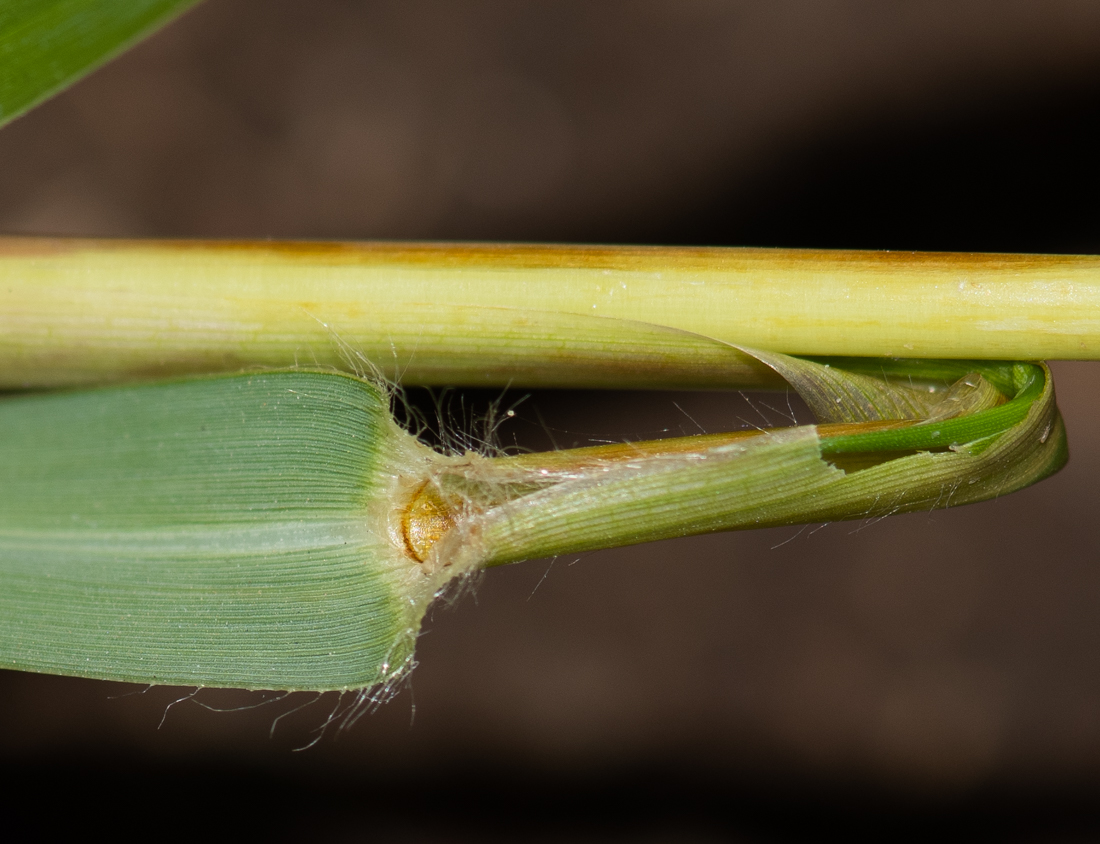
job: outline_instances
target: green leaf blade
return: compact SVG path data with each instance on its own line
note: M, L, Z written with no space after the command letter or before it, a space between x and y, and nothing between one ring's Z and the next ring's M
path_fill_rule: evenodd
M823 365L790 359L780 363L825 399L834 383L844 392L841 415L859 420L759 432L739 432L517 457L435 454L396 427L379 386L340 373L271 372L0 401L0 646L0 666L139 682L315 690L361 688L389 682L409 667L424 610L448 581L476 569L526 559L715 531L882 516L988 499L1033 483L1063 466L1068 452L1048 368L1040 364L1015 364L995 376L1008 395L971 371L924 402L927 419L902 421L865 418L920 407L924 388L892 383L889 360L879 362L887 377L877 384Z
M369 382L333 374L282 372L9 400L0 403L0 560L0 663L7 667L139 682L291 689L355 689L387 682L407 667L432 584L394 547L375 499L418 459L415 444L391 422L385 394Z
M195 4L199 0L6 0L0 7L0 126L19 116L112 58L143 37Z

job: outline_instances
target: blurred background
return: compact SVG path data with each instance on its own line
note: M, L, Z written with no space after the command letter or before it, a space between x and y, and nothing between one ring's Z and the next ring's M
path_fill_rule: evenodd
M1100 364L1055 365L1073 459L1059 476L1005 499L936 514L685 539L493 570L451 603L434 607L419 647L420 665L395 699L338 730L343 699L164 689L0 672L0 759L23 783L7 794L18 817L22 795L53 794L59 812L34 822L43 828L99 817L121 832L123 818L145 829L349 840L384 834L390 841L531 840L796 841L827 829L921 838L974 832L1009 841L1082 841L1100 838L1100 489ZM160 237L460 239L989 251L1100 253L1100 5L1090 0L924 0L905 4L863 0L451 1L212 0L0 133L0 232ZM784 415L788 400L781 395L510 392L412 396L475 416L493 402L519 403L502 439L532 447L729 429Z

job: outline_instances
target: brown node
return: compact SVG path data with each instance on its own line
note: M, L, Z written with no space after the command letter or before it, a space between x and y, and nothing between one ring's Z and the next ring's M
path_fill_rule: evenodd
M437 484L430 480L424 482L414 494L402 515L402 531L407 550L418 562L424 562L435 543L457 523L458 511L456 503L441 496Z

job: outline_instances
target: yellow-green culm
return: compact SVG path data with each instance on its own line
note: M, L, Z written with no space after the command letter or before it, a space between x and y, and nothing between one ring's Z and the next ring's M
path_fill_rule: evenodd
M515 456L441 455L422 445L393 421L385 387L354 375L300 370L227 375L155 384L5 398L0 403L0 667L138 682L272 689L356 689L390 683L407 672L426 606L455 578L489 565L709 531L865 517L965 503L1007 493L1056 471L1066 460L1065 436L1047 368L1041 364L839 359L814 361L750 352L789 381L819 418L820 425L692 437Z

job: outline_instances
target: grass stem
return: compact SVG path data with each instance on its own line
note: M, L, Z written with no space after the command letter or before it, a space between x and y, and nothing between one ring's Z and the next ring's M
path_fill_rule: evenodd
M0 388L62 386L293 364L347 367L349 357L362 356L389 377L407 384L490 386L709 388L776 384L773 371L726 344L800 355L1004 359L1094 359L1100 356L1100 257L987 255L761 249L422 244L154 241L0 238Z

